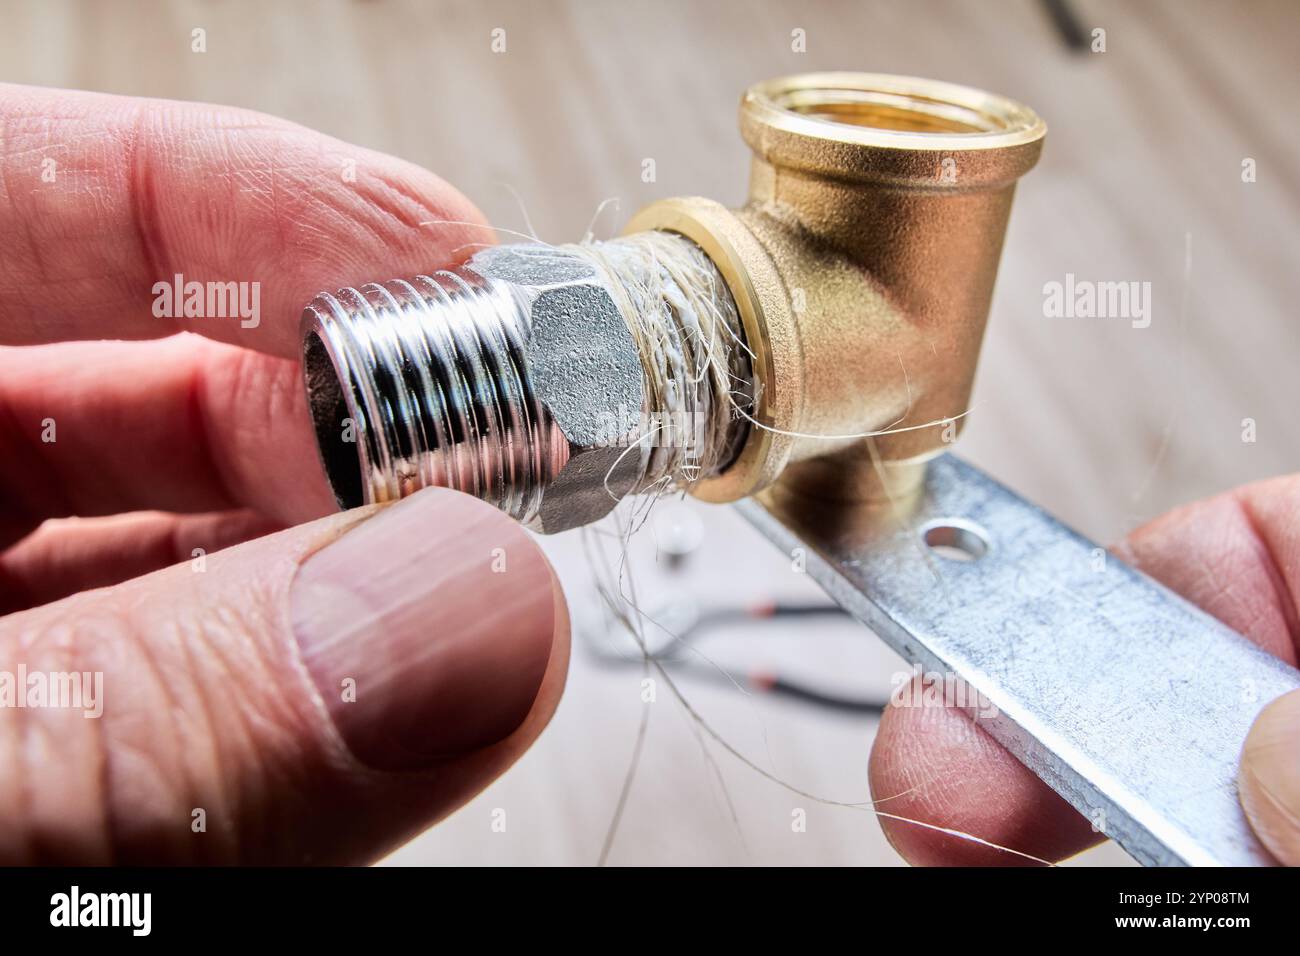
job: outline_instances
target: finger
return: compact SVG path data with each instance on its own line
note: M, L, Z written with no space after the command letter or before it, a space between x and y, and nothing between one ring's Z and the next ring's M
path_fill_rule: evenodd
M873 745L869 766L871 794L885 833L893 846L914 866L1020 866L1061 859L1105 839L1091 825L959 709L932 703L920 676L913 681L912 690L887 707ZM942 829L956 830L972 839L946 832Z
M0 350L0 547L19 539L49 517L92 516L142 510L193 512L251 509L289 525L337 510L318 459L298 363L189 336L176 336L163 341L143 343L75 343Z
M248 510L196 515L178 515L150 512L89 519L77 518L47 522L12 548L0 554L0 615L54 601L79 591L112 585L184 561L200 561L217 550L279 530L284 526Z
M423 271L463 258L465 243L491 241L481 228L437 225L428 222L483 222L477 210L441 179L412 164L346 144L272 116L226 107L0 84L0 343L27 344L75 339L150 339L185 329L289 358L298 353L297 326L303 306L318 291ZM185 283L236 283L234 301L211 310L228 314L184 317L184 303L163 302L164 288L179 275Z
M1300 691L1293 691L1267 705L1251 729L1244 747L1240 773L1240 792L1242 803L1254 832L1280 863L1289 866L1300 866Z
M873 748L870 770L873 797L903 794L880 809L961 832L1047 860L1060 860L1098 842L1103 836L960 711L940 706L887 707ZM1117 550L1122 557L1275 654L1295 662L1295 596L1300 580L1300 478L1292 476L1260 483L1179 509L1137 530ZM888 818L881 823L892 844L909 861L920 864L954 863L1000 865L1023 859L957 837Z
M372 860L462 804L510 765L539 734L555 708L567 668L568 618L550 567L528 534L494 508L456 492L431 488L389 507L338 515L212 554L199 574L187 562L107 590L88 592L0 620L0 670L24 674L102 673L102 717L50 706L0 709L0 860L7 862L345 863Z
M1121 558L1161 582L1273 654L1294 665L1300 633L1296 612L1296 595L1300 593L1300 476L1293 475L1255 483L1228 493L1175 510L1138 530L1116 549Z

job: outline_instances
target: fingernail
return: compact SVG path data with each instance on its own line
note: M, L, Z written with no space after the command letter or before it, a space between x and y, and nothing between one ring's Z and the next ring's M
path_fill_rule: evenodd
M298 572L291 593L293 627L303 659L342 737L361 762L385 770L422 769L502 740L519 727L536 698L550 655L555 625L554 581L543 553L520 526L490 505L456 492L431 488L380 511L309 558Z
M1262 711L1249 732L1242 754L1239 784L1242 803L1250 823L1260 840L1281 863L1290 866L1300 865L1300 691L1294 691L1273 701Z

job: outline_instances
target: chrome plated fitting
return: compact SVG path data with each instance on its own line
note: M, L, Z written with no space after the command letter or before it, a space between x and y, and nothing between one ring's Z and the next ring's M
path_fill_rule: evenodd
M667 478L683 456L662 454L665 433L690 444L710 437L665 429L647 405L651 355L642 355L615 300L647 277L609 274L573 246L509 245L482 250L457 269L317 296L303 315L305 380L322 463L341 508L392 500L429 485L451 487L482 498L541 532L552 533L591 523L608 513L623 496ZM709 260L686 239L675 239L700 269L713 270ZM738 338L739 328L724 284L715 271L715 282ZM749 375L742 351L733 357L737 376ZM729 441L737 445L747 429L742 418Z

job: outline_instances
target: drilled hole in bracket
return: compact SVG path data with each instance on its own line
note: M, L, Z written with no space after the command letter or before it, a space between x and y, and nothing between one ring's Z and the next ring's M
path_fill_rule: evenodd
M961 519L939 519L925 525L921 531L921 537L929 549L940 557L950 561L973 562L983 557L989 549L988 533L978 525Z

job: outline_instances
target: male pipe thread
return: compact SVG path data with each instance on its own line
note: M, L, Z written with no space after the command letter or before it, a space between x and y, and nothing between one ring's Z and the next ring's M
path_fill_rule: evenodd
M692 454L681 454L672 443L691 423L666 423L651 399L663 399L664 383L652 390L649 376L662 376L663 348L702 356L701 346L677 327L656 326L650 344L637 345L623 310L663 306L671 318L680 318L680 285L673 281L664 300L646 301L646 275L679 275L661 264L661 255L692 271L734 343L744 343L725 285L705 255L683 237L657 234L602 243L602 256L578 247L523 245L492 247L455 269L321 294L306 307L302 323L305 384L322 464L341 508L394 500L427 486L449 487L477 496L542 532L563 530L601 518L623 495L664 483L710 476L733 455L748 428L743 419L719 426L720 396L691 409L710 429L704 458L697 439L686 439ZM747 391L749 370L743 347L727 350L729 372L739 395ZM622 256L632 250L649 250L649 255ZM667 390L684 387L680 377Z
M536 512L542 487L565 465L569 444L535 396L523 353L528 318L511 286L461 268L320 294L307 306L303 318L305 379L322 463L340 508L394 500L425 486L445 486L479 497L522 521Z

